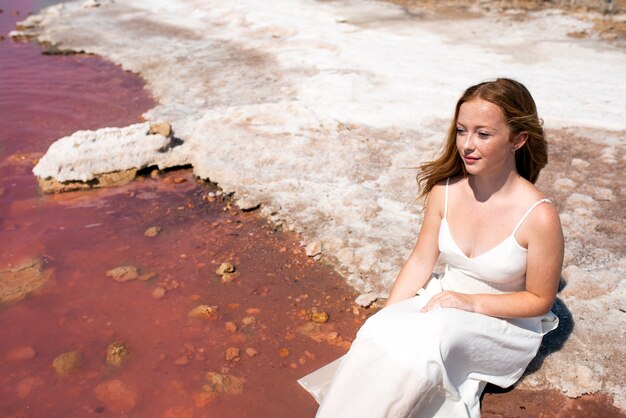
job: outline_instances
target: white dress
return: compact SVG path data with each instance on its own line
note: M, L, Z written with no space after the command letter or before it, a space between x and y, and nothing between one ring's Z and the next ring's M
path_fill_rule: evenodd
M447 264L442 277L433 275L424 288L414 297L383 309L368 319L360 329L348 353L339 359L300 379L299 383L321 403L316 417L342 418L407 417L480 417L479 397L487 382L507 388L518 380L539 348L543 335L558 326L558 318L551 312L543 316L528 318L502 319L452 308L437 308L426 313L419 312L432 296L444 290L451 290L463 293L483 293L498 294L523 290L525 286L526 249L520 246L513 235L536 205L549 200L542 199L529 208L509 237L487 252L472 258L466 256L455 243L447 224L448 188L446 183L444 215L439 232L439 249Z

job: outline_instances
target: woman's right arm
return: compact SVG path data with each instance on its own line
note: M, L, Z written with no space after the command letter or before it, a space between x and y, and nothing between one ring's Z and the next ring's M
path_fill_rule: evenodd
M418 290L423 287L431 275L439 255L438 236L444 209L445 189L445 183L435 185L429 194L425 206L424 217L419 235L415 247L400 271L395 281L385 306L387 306L415 296Z

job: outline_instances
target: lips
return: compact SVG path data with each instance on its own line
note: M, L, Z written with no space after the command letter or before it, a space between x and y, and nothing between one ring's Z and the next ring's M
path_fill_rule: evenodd
M463 156L463 159L465 163L471 165L479 161L479 158L475 157L467 156Z

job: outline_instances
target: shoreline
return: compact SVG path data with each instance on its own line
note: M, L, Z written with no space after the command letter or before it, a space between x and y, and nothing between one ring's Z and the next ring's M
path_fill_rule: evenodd
M574 222L576 221L575 216L575 215L573 212L569 215L571 221L572 219L573 216L574 218ZM583 161L583 163L580 163L584 165L585 162L590 162L586 159L579 159L581 158L577 159ZM578 277L573 273L577 273L575 271L572 273L571 271L573 279L574 278L575 279ZM614 249L617 251L621 251L621 246L620 248L619 246ZM596 199L600 199L601 202L602 197L602 196L599 197L594 197L594 201ZM555 135L559 133L559 131L554 131L554 133ZM576 183L578 181L576 181L577 179L572 180L573 179L569 179ZM566 199L570 196L564 196L564 200L568 200ZM573 253L575 254L570 257L574 257L576 256L576 252ZM612 209L612 211L618 210L618 214L619 212L619 210L617 209ZM351 131L356 130L353 128L349 130ZM563 161L564 164L568 163L566 162L568 161ZM615 136L619 137L619 133ZM589 202L585 203L590 205L590 203ZM610 194L609 196L609 201L610 199ZM600 203L600 205L604 205L601 203ZM621 141L620 139L618 142L619 145L619 141ZM589 196L587 195L582 195L585 196ZM558 178L555 180L559 180ZM591 208L592 210L594 209L592 208ZM622 148L617 148L620 149ZM232 186L235 187L237 186ZM568 184L570 184L569 182ZM600 187L602 187L601 185ZM605 187L604 189L606 189ZM605 193L606 195L606 192ZM613 197L614 199L614 196ZM595 213L595 210L594 211ZM619 232L619 229L618 230ZM574 295L575 297L575 294Z

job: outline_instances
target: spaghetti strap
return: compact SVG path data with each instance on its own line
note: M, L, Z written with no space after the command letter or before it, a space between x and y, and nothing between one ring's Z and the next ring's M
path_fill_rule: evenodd
M526 212L518 223L514 230L513 229L512 235L514 235L525 220L527 217L535 207L542 203L552 203L549 199L545 198L534 203Z
M448 192L449 178L450 180L449 176L446 180L445 197L444 209L444 213L443 218L446 219L447 219L448 198Z

